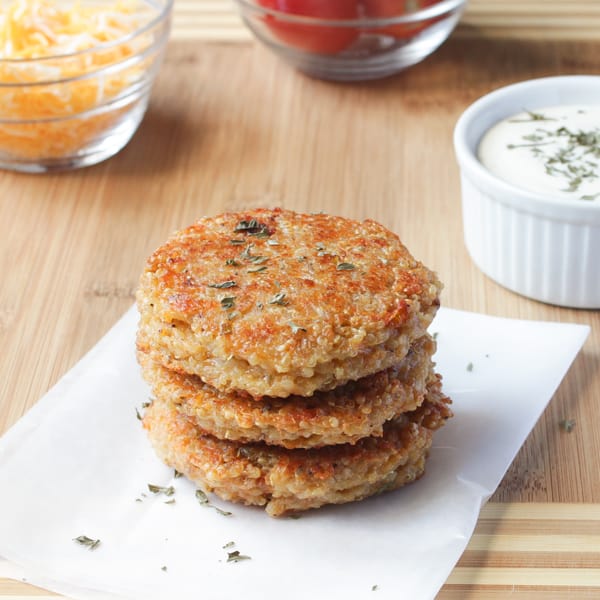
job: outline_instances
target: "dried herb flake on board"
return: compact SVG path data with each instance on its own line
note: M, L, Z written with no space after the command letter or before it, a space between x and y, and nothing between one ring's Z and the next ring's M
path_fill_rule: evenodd
M571 419L564 419L560 421L559 425L561 429L568 433L571 433L574 428L576 423L575 420Z

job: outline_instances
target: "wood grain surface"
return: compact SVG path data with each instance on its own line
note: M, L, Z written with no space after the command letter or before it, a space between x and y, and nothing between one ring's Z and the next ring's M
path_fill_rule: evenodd
M529 39L596 40L600 39L600 2L596 0L469 0L463 17L455 35L461 37L483 37ZM176 0L174 15L174 36L178 39L187 39L234 42L245 42L251 40L251 35L245 28L235 8L234 0Z
M367 84L334 84L313 80L295 72L258 45L187 39L176 30L146 118L133 140L118 156L98 166L74 172L39 176L0 172L0 345L0 434L22 416L102 335L130 305L145 257L171 233L201 215L255 206L280 206L307 211L323 210L356 218L373 217L399 233L414 254L439 273L445 284L443 305L507 317L590 324L591 336L483 513L468 548L437 598L443 600L600 598L600 313L547 306L513 294L483 276L471 262L462 243L459 178L451 143L453 124L467 104L496 87L530 77L600 71L600 41L562 40L563 36L506 40L493 35L457 35L426 61L397 77ZM471 17L503 13L505 18L548 7L547 14L559 14L565 2L472 1ZM56 597L23 583L0 578L0 599ZM590 22L598 18L598 2L571 2L584 14L589 8ZM576 420L570 434L558 426L563 418ZM220 7L221 1L197 3ZM187 5L179 0L180 15Z

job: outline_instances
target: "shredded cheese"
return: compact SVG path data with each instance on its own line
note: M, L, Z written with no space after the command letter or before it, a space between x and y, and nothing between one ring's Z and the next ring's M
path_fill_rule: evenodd
M68 4L50 0L16 0L0 10L0 153L22 159L53 159L68 156L79 151L116 124L140 99L139 94L133 94L130 102L113 109L103 107L143 80L151 58L140 61L126 61L152 45L152 35L129 37L155 14L143 0L120 0L90 4L84 0Z

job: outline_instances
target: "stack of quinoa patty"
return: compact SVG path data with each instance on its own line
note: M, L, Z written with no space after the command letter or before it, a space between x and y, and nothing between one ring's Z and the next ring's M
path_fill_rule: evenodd
M150 257L142 276L137 298L141 318L137 339L138 358L154 396L142 422L159 457L197 484L227 500L265 506L268 513L275 516L328 504L350 502L409 483L422 475L433 433L452 415L432 361L435 343L426 331L438 309L441 284L433 273L412 257L396 235L371 220L362 222L321 214L300 214L284 210L260 209L203 219L174 235Z

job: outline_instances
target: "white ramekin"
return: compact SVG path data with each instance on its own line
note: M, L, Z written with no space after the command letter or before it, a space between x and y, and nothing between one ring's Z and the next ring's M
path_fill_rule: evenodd
M466 246L474 262L486 275L507 288L530 298L557 305L580 308L600 308L600 203L554 198L521 189L498 178L489 172L477 158L477 147L484 133L494 124L525 109L532 111L546 107L562 105L600 105L600 76L577 75L545 78L522 82L499 89L479 99L464 112L458 121L454 133L454 144L461 175L464 236Z

